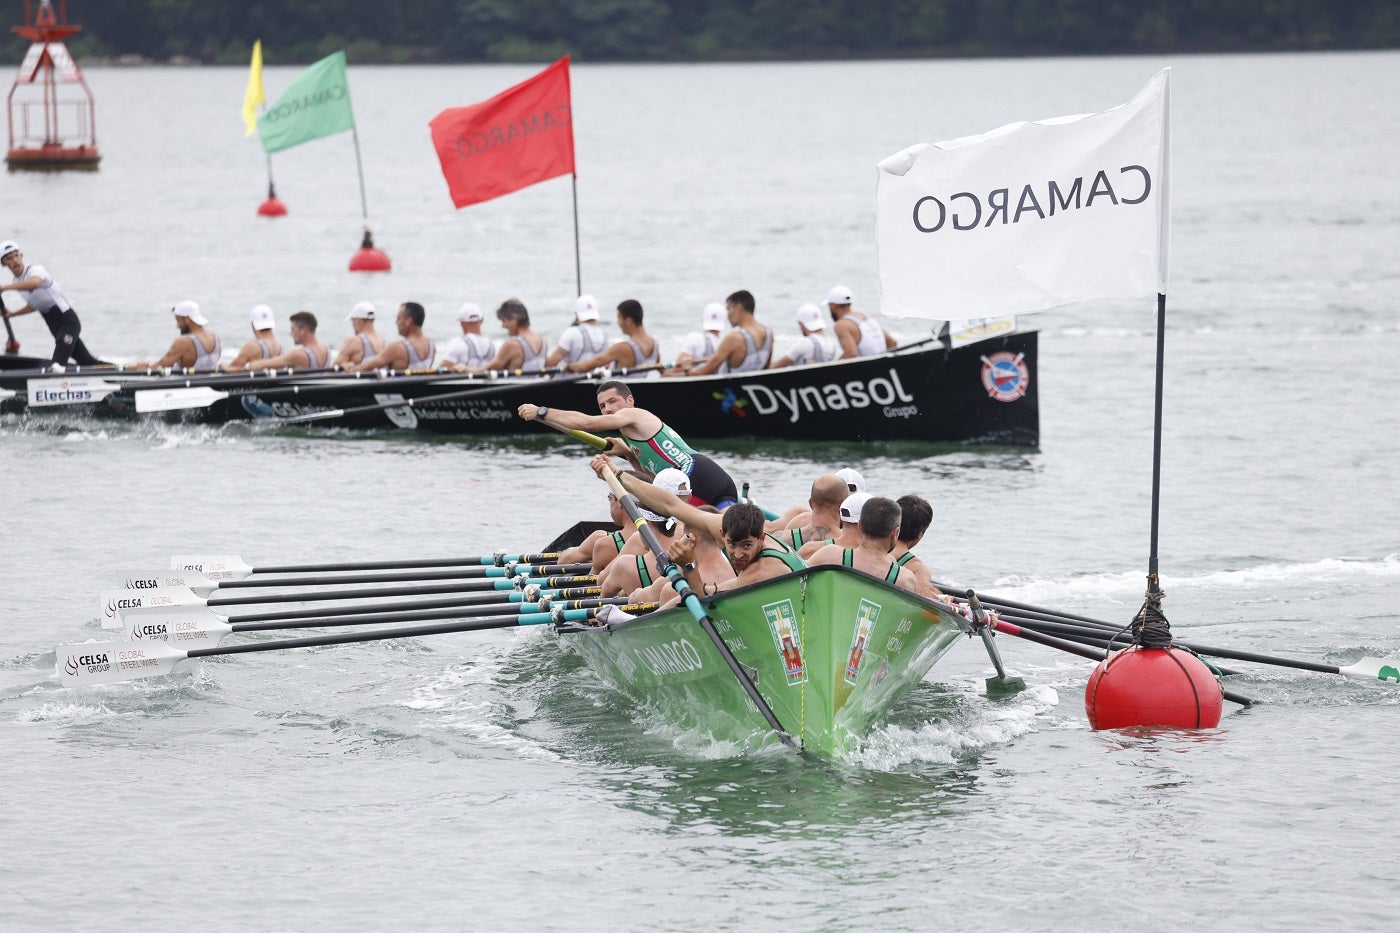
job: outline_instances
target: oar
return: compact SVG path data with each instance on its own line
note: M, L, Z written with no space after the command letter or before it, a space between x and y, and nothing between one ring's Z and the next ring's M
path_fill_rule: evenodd
M192 570L200 572L212 580L241 580L256 574L316 573L336 571L362 571L481 565L485 566L504 567L513 564L543 564L557 561L559 553L509 555L503 551L488 555L454 558L288 565L268 565L250 566L237 555L172 555L170 565L173 570Z
M520 575L530 576L577 573L589 569L587 562L564 565L544 565L522 564L501 567L474 565L462 566L457 569L411 569L381 573L345 574L331 574L297 577L283 577L218 580L204 579L215 588L225 590L300 587L305 586L348 585L458 579L505 578ZM134 576L137 580L196 574L189 569ZM190 586L197 591L206 584L200 580L193 580ZM122 580L131 579L130 575L122 574Z
M396 374L289 371L282 376L296 378L297 384L266 387L259 384L268 382L269 378L235 378L231 376L215 381L185 380L189 384L141 387L133 392L136 410L142 413L207 407L218 400L254 395L262 399L277 399L294 397L310 390L320 394L365 388L368 383L383 383L398 387L424 385L438 382L493 381L482 377L434 373L430 375L405 376Z
M638 502L622 485L615 471L609 466L604 466L603 475L628 517L635 524L645 543L655 556L659 569L665 574L695 620L711 641L731 672L773 731L785 745L796 750L798 746L785 729L723 640L679 569L669 557L647 521L640 515Z
M513 613L520 615L549 612L553 610L595 609L603 605L620 605L628 612L635 612L638 606L629 606L625 597L560 601L545 599L537 601L429 610L415 609L396 612L379 612L361 615L325 615L308 618L261 622L228 622L203 607L179 607L149 611L124 618L124 637L133 641L161 640L186 648L211 646L219 643L224 635L233 633L366 625L402 622L420 622L481 616L504 616ZM642 612L654 610L656 604L639 604Z
M162 641L89 643L61 646L55 649L57 671L61 685L70 687L123 681L169 674L180 661L190 658L334 645L560 622L578 622L593 618L597 610L571 610L559 613L512 614L473 620L402 628L351 632L185 650L174 648Z
M520 589L494 589L488 592L451 590L452 595L439 599L368 603L338 607L317 606L303 609L275 609L232 615L216 615L222 622L251 622L346 615L365 615L390 612L484 605L505 601L515 603L553 598L581 599L599 596L602 588L594 586L544 588L536 584ZM171 588L123 597L118 594L107 594L100 611L101 624L104 629L121 629L130 620L171 609L203 610L213 612L214 606L284 604L289 600L272 598L251 603L247 597L201 598L188 591ZM297 602L322 602L319 595L315 600L297 600Z
M418 406L480 396L498 394L533 386L516 382L496 385L480 388L361 406L309 413L281 418L259 419L260 423L275 426L341 418L350 415L361 414L393 408L414 408ZM555 377L549 381L554 384L574 382L590 378L591 372Z
M979 634L996 672L996 676L985 680L985 685L989 694L1007 694L1016 692L1025 688L1025 680L1020 677L1007 677L999 652L994 643L991 628L983 614L982 607L974 590L969 588L966 592L967 602L972 614L973 627Z
M988 623L997 631L1098 662L1103 660L1103 652L1087 647L1027 629L1000 619L993 619ZM1240 705L1250 706L1254 703L1246 697L1223 689L1224 698Z
M6 315L3 319L7 335L7 339L5 349L5 354L17 354L21 346L16 337L10 318ZM0 305L0 310L3 310L3 305Z

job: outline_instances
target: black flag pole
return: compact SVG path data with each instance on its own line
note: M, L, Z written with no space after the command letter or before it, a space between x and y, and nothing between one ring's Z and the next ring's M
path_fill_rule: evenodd
M1158 553L1161 471L1162 425L1163 416L1166 294L1159 291L1157 298L1155 398L1149 557L1148 561L1147 590L1144 602L1132 625L1133 634L1138 643L1148 646L1169 645L1172 640L1169 624L1160 607L1164 594L1160 587Z

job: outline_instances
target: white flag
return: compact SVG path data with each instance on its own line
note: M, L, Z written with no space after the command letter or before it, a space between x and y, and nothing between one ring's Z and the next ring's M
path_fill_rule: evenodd
M878 163L877 244L883 315L956 320L1031 312L1090 299L1129 299L1166 291L1169 226L1169 69L1163 69L1128 103L1103 112L1008 125L981 135L910 147Z

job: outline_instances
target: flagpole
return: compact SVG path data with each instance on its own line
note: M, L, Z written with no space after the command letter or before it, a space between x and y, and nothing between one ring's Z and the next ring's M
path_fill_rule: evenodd
M364 230L367 238L369 234L366 190L365 186L357 129L352 123L351 129L357 169L362 206L362 215Z
M577 186L577 173L571 173L571 177L573 197L573 216L575 245L577 294L582 296L583 292L581 282L581 262L578 211Z
M1132 624L1135 641L1147 647L1171 645L1172 639L1169 623L1161 609L1161 604L1164 594L1160 586L1158 552L1164 376L1166 292L1159 292L1157 298L1157 326L1153 456L1150 527L1150 541L1146 592L1144 602Z

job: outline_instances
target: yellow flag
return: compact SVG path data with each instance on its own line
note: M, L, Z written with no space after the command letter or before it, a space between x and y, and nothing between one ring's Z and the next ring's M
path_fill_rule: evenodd
M251 60L249 78L242 110L242 116L246 127L245 137L252 135L256 131L257 119L257 107L265 101L262 78L262 54L260 40L254 42Z

